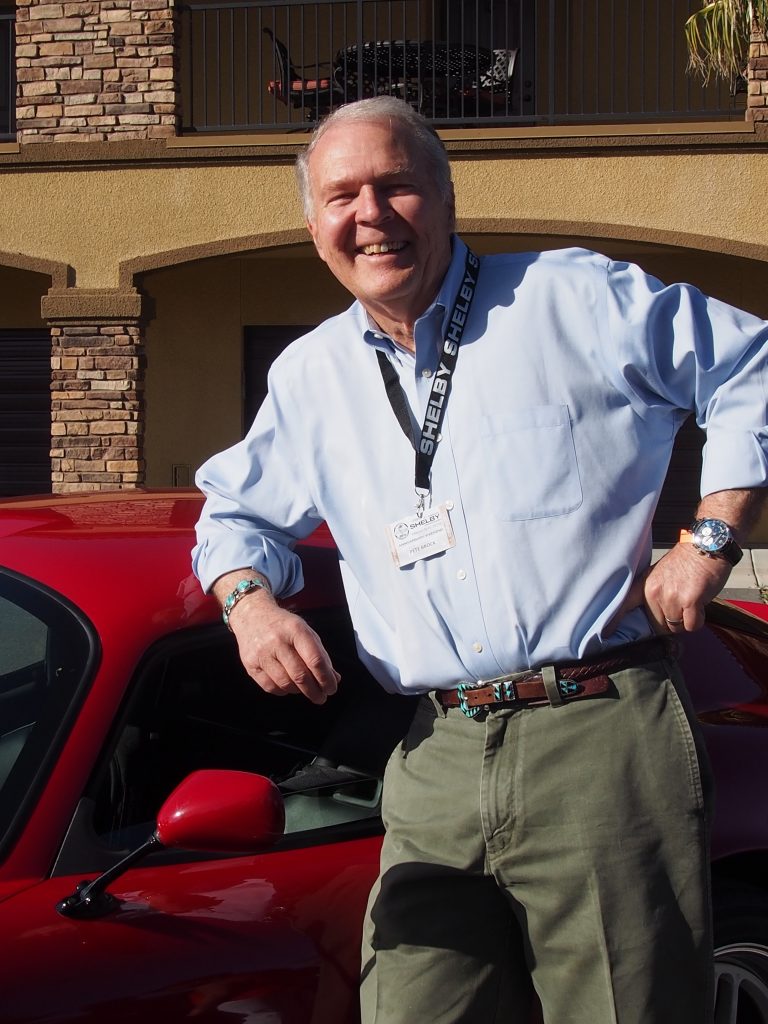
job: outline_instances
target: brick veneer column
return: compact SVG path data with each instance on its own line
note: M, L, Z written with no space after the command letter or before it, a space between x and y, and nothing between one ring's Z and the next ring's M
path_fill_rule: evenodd
M754 30L751 37L748 67L748 82L747 119L753 121L768 122L768 40L765 36Z
M17 126L19 142L88 141L158 138L177 134L180 108L175 0L65 0L59 3L42 0L17 0Z
M90 490L130 489L141 485L145 478L145 463L143 457L144 412L144 358L142 328L136 325L68 326L52 327L52 488L57 493Z

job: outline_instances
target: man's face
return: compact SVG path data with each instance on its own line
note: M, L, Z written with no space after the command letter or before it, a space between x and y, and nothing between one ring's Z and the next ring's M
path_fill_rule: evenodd
M385 123L368 122L333 126L324 135L311 155L309 169L314 208L313 219L308 226L319 254L339 281L360 300L375 319L413 323L435 298L451 258L450 237L453 227L453 207L437 196L424 161L411 147L400 129Z

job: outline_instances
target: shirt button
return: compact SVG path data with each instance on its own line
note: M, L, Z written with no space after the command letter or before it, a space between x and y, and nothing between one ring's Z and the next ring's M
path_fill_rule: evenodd
M451 500L449 500L445 502L445 508L450 511L454 508L454 502Z
M467 578L467 574L465 570L461 569L457 572L457 579L461 581L465 580Z
M422 370L422 377L427 378L431 378L433 372L430 368L426 368Z
M483 646L480 642L475 642L472 646L473 651L477 653L481 653L483 650Z

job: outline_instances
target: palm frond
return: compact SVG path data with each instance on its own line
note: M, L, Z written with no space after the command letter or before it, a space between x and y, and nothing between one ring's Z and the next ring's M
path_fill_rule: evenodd
M712 0L703 3L701 10L694 13L686 22L685 33L689 56L688 70L700 74L706 83L712 74L732 81L745 73L748 57L751 32L755 30L765 35L768 24L768 0Z

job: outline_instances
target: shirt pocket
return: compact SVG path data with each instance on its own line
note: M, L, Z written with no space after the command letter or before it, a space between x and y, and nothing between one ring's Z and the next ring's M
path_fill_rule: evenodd
M495 512L501 519L510 521L560 516L573 511L582 504L582 491L568 407L564 405L522 407L502 414L482 415L480 425L481 444Z

